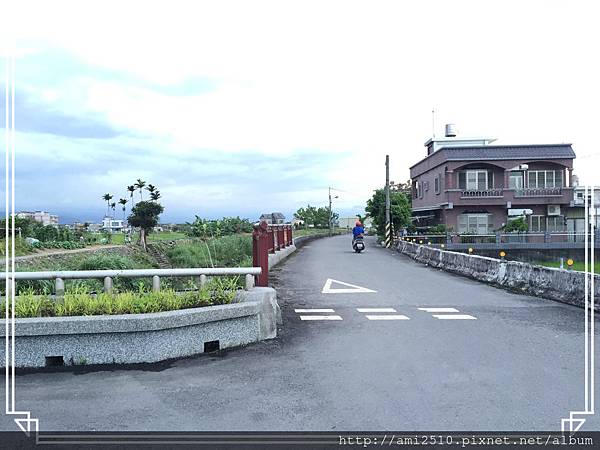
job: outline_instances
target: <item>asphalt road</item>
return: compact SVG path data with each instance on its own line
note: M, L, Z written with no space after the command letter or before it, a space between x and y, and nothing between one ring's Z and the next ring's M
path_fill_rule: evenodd
M352 254L348 235L311 242L272 272L272 284L277 288L284 321L277 339L211 356L207 355L141 369L21 374L17 376L17 407L39 417L41 430L494 430L557 430L569 411L584 407L584 359L583 310L556 302L514 294L424 266L394 252L376 247L370 238L365 254ZM350 293L321 293L329 278L377 291ZM338 320L301 320L299 316L339 316ZM599 430L598 420L588 419L583 430ZM368 320L367 315L398 316L396 320ZM358 312L357 308L391 308L390 312ZM459 312L436 313L420 308L453 308ZM433 314L472 316L452 320L435 318ZM5 416L0 424L3 429L14 429L14 423ZM317 309L331 310L323 313L297 313L295 309ZM351 289L332 282L331 289Z

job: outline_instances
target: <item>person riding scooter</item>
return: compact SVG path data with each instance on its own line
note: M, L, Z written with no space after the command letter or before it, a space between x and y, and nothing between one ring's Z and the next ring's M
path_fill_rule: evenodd
M358 219L355 224L355 226L352 231L353 232L353 236L352 245L354 247L355 240L358 238L363 238L364 236L364 229L360 221Z

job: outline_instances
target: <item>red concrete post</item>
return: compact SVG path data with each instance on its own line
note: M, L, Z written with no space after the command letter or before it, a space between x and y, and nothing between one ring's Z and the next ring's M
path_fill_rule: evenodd
M256 276L255 286L268 287L268 263L269 241L268 225L264 220L257 225L254 225L253 238L253 267L259 267L263 270L260 275Z
M277 249L279 250L283 248L285 246L283 232L283 227L281 226L277 226L277 244L278 242Z
M268 248L269 253L275 253L276 249L276 239L275 232L273 226L268 226L269 244L269 250Z

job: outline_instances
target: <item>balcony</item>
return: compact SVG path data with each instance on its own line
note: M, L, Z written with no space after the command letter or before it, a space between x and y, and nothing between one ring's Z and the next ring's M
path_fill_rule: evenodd
M503 198L503 188L493 188L495 189L475 190L461 190L460 199L476 198Z
M562 188L526 188L524 189L515 189L514 194L515 198L530 197L551 197L553 196L558 197L562 196Z

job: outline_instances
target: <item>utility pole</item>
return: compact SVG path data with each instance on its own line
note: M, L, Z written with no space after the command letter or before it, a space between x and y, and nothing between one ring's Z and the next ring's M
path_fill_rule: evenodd
M333 236L332 235L332 206L331 191L331 187L327 188L329 189L329 237Z
M391 246L391 231L390 208L390 197L389 174L389 155L386 155L386 163L385 161L386 169L386 179L385 192L386 196L385 213L385 247L388 248Z

